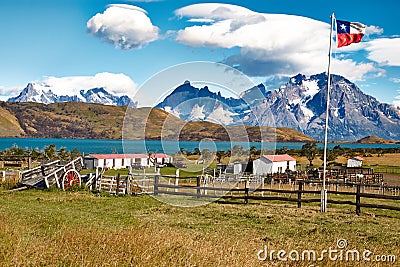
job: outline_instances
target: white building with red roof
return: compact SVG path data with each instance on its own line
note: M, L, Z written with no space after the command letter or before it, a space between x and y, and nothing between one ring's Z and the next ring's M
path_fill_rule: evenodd
M364 159L361 157L359 156L358 156L348 159L347 163L347 167L351 167L356 168L362 167L362 166Z
M137 166L144 167L150 167L154 166L154 163L159 164L163 164L172 163L172 157L169 155L160 153L150 155L146 154L91 154L84 158L84 162L87 169L94 169L98 167L102 168L113 169L118 169Z
M287 170L294 171L296 170L296 159L286 154L282 155L263 155L258 159L253 161L253 174L256 175L261 175L279 173L283 173L287 171Z

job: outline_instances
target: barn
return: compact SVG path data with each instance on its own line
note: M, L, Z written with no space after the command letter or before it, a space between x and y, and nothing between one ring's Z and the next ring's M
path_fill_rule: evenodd
M354 167L352 168L357 167L355 168L359 167L362 167L362 164L364 160L362 157L356 156L356 157L348 159L347 163L347 167Z
M296 169L296 159L286 154L282 155L263 155L258 159L253 161L253 174L256 175L260 175L278 173L283 173L287 171L288 170L295 171Z
M98 167L103 168L117 169L126 168L130 166L150 167L154 166L154 164L147 154L91 154L84 157L84 164L87 169L94 169ZM151 158L156 160L156 164L163 164L172 163L172 157L166 154L160 153L158 154L152 154Z

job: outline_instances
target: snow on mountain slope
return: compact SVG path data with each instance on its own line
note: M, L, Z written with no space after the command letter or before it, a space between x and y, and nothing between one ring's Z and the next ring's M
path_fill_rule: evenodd
M308 76L299 74L289 79L287 83L274 90L267 91L262 84L243 91L238 99L230 98L225 98L219 94L213 93L206 88L199 89L192 86L187 82L178 87L157 106L178 115L181 119L190 120L208 120L228 125L234 125L243 124L256 126L261 125L292 128L304 133L316 139L323 140L326 106L326 99L327 77L325 73ZM330 140L343 140L354 141L369 135L376 135L382 138L400 140L400 108L380 102L375 98L365 94L353 83L341 76L332 75L331 94L331 103L329 111L329 131L328 136Z
M108 105L125 106L136 106L136 103L127 96L116 96L108 92L103 88L95 88L87 90L80 90L79 94L69 95L57 95L53 92L53 88L45 84L35 83L29 83L20 93L18 96L8 99L9 102L35 102L47 104L61 102L77 102L96 103Z

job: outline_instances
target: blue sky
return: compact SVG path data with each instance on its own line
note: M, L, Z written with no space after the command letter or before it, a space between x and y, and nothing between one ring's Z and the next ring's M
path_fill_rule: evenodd
M150 1L58 0L1 0L0 5L0 33L1 39L0 60L0 100L14 96L30 82L44 83L63 91L85 89L96 86L103 86L115 93L133 95L147 80L157 73L177 64L194 61L207 61L224 63L239 69L256 83L262 82L272 90L298 72L309 75L326 71L329 37L330 16L333 11L338 19L361 22L367 25L366 35L361 43L334 50L332 72L340 74L354 82L365 92L372 95L382 102L400 104L400 52L400 29L398 21L399 4L394 0L368 1L319 1L268 0L262 1L219 1L212 4L202 1L176 0ZM160 85L152 94L160 95L171 88L164 88Z

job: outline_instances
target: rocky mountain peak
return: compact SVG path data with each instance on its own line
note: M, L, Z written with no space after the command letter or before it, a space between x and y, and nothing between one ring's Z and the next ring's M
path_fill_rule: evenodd
M327 86L327 73L308 76L301 74L291 77L288 82L276 90L266 91L265 86L261 84L243 91L238 98L225 98L220 94L211 92L206 88L198 89L186 82L175 90L156 106L167 110L171 110L182 119L193 119L200 118L207 121L209 115L218 109L219 116L225 118L221 122L229 125L244 124L256 126L261 125L271 126L271 121L275 122L275 127L287 127L295 129L319 140L323 140L326 106ZM400 140L400 109L388 104L381 103L375 98L362 92L358 86L344 77L332 74L331 79L331 87L329 115L329 130L328 134L329 140L343 140L354 141L369 135L377 135L383 138ZM265 118L266 115L274 117L266 120L259 118Z
M26 87L22 90L18 96L14 97L8 99L8 102L35 102L47 104L53 103L64 102L77 102L96 103L109 105L124 106L135 106L138 104L133 101L127 96L122 96L118 97L108 92L102 87L98 88L94 88L87 90L80 90L79 94L69 95L57 95L52 91L52 87L46 84L34 83L28 83Z

